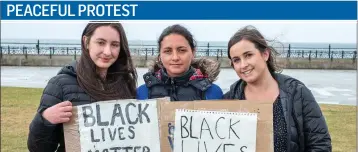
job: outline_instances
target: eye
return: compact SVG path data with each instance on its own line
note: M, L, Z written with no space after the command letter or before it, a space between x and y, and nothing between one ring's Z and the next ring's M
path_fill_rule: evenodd
M164 53L168 54L172 52L171 49L164 49L163 52Z
M248 58L252 56L252 55L253 54L249 53L244 56L247 58Z
M105 45L105 42L103 41L97 41L97 44L102 45L100 46Z
M233 64L234 63L236 63L240 62L240 58L236 58L232 59Z
M119 44L117 43L113 43L112 46L115 47L119 47Z

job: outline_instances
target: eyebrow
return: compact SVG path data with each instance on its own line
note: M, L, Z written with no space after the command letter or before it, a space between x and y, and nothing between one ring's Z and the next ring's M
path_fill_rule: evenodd
M242 54L243 55L245 55L252 52L253 51L247 51ZM233 57L232 58L232 59L241 58L239 56L235 56Z
M108 41L102 38L98 38L96 40L106 41ZM118 41L113 41L111 42L120 43L119 41Z

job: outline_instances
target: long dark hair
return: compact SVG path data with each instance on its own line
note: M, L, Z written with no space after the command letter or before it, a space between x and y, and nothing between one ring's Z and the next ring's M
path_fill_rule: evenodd
M268 69L272 76L275 72L281 72L281 69L277 66L276 61L276 57L278 54L277 50L272 46L269 45L268 42L260 32L253 26L249 25L242 28L233 35L230 39L228 43L228 57L231 61L230 50L230 48L237 43L244 39L254 43L255 47L262 53L268 49L269 51L269 57L267 61L266 62Z
M129 49L128 43L124 29L120 23L88 23L83 32L81 38L81 44L82 54L76 68L77 80L81 88L88 94L93 98L98 101L108 100L125 99L132 99L136 97L137 74L136 70L133 64ZM97 72L97 67L91 58L90 59L89 51L86 46L88 45L92 35L97 28L102 26L109 26L117 30L120 36L120 52L118 58L109 68L107 72L106 80L101 79L101 78ZM83 36L87 36L87 41L85 42L82 40Z

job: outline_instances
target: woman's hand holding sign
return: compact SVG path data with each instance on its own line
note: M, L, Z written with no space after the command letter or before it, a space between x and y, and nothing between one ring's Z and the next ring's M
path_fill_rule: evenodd
M51 107L50 107L43 112L42 116L48 121L52 124L55 124L64 123L69 121L71 116L72 116L72 103L69 101L65 101L60 103L59 103Z

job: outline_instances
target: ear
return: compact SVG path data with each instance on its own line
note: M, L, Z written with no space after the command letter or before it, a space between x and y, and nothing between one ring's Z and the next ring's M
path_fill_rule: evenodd
M193 49L192 52L193 56L192 54L192 60L196 59L195 58L196 53L196 49Z
M264 52L262 54L265 61L268 61L270 54L270 49L268 48L266 48Z
M83 36L82 40L85 47L87 51L88 48L88 44L87 41L88 37L84 36Z

